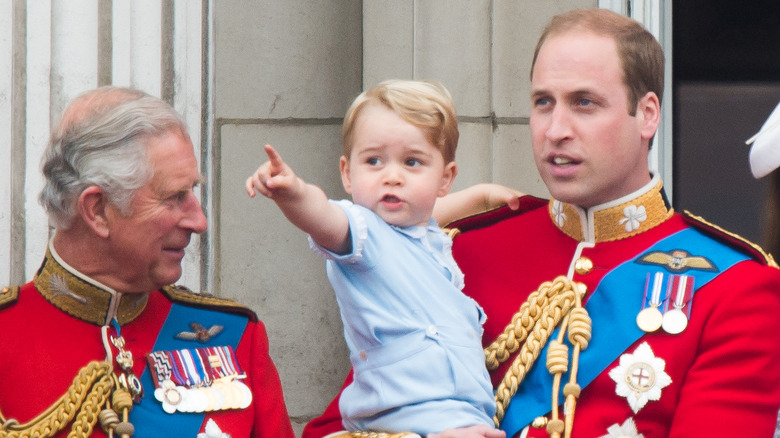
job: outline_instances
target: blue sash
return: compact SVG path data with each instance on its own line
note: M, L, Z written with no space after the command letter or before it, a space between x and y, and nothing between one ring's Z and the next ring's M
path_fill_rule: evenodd
M669 251L681 249L693 255L704 255L718 268L713 271L690 270L684 273L695 278L694 287L698 289L738 262L748 259L746 255L709 237L694 229L689 228L668 236L637 256L617 267L604 277L588 300L585 306L592 320L593 333L587 349L580 354L577 381L583 388L604 371L608 365L645 334L636 324L636 316L641 308L647 274L663 271L663 266L634 263L637 258L651 251ZM546 346L522 383L507 409L501 429L507 432L507 437L512 437L535 418L551 411L552 376L545 367ZM569 372L562 379L563 383L569 381ZM558 400L565 400L561 390ZM549 338L556 338L557 329Z
M175 350L188 348L230 345L236 349L247 325L247 317L213 310L189 307L174 303L159 334L152 351ZM162 404L153 396L155 388L148 365L140 378L144 389L144 395L141 404L135 404L128 418L135 428L134 438L158 438L162 436L171 436L196 437L205 418L205 413L186 413L176 412L170 415L162 409ZM224 327L223 331L204 343L180 340L175 337L179 332L191 330L189 326L190 322L197 322L209 327L216 324ZM135 358L135 360L146 360L146 358Z

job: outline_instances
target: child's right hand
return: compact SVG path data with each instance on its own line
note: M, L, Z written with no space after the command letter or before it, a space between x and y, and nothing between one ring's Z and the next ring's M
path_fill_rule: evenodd
M254 197L256 192L261 194L269 198L277 200L293 196L297 190L300 190L302 181L300 181L292 170L283 160L281 156L272 146L267 144L264 148L269 160L263 164L246 180L245 189L250 197Z

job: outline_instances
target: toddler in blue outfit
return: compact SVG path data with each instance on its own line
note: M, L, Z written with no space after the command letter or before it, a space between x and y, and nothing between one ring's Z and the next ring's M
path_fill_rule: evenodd
M271 145L264 146L269 159L246 182L247 193L253 197L256 191L275 201L287 219L309 235L311 247L326 259L328 277L336 293L355 377L339 399L344 427L351 431L412 432L433 438L447 429L447 437L464 436L503 438L505 433L492 427L496 405L484 358L481 337L485 315L477 303L462 293L464 277L451 255L452 242L432 217L436 200L449 192L458 169L454 159L459 135L455 110L449 91L436 81L386 81L358 96L346 113L342 132L343 144L340 171L344 187L353 200L329 201L323 190L298 178Z

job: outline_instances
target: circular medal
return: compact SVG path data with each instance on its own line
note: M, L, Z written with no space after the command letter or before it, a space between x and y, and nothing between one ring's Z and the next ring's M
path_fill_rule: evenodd
M242 395L241 402L239 408L243 409L248 408L251 403L253 398L252 393L250 389L247 385L240 381L236 381L236 383L240 389Z
M636 318L636 321L639 328L645 332L653 332L657 330L662 326L663 320L663 316L657 307L648 307L639 312Z
M224 382L214 383L213 387L218 388L222 395L223 402L222 409L233 409L237 407L239 403L237 399L236 394L231 384Z
M180 398L180 401L175 407L176 410L180 412L191 412L189 407L191 403L191 398L189 395L189 389L182 387L177 387Z
M143 396L143 387L141 381L132 373L128 373L127 381L128 387L134 400L140 401Z
M182 399L182 395L177 387L167 388L163 390L164 401L170 405L175 406L181 403Z
M208 399L205 393L198 388L191 388L190 392L192 399L191 412L205 412L208 404Z
M221 410L225 408L225 398L224 394L220 389L218 385L212 385L210 388L215 397L215 401L214 410Z
M242 400L241 401L242 395L240 389L236 386L234 381L230 381L226 386L230 389L228 389L229 393L229 409L236 409L240 407Z
M203 393L207 401L204 410L208 412L214 411L217 403L217 398L213 389L209 387L199 387L199 392Z
M688 320L685 314L682 310L676 308L669 311L664 314L663 319L662 327L667 333L674 334L679 334L686 328Z

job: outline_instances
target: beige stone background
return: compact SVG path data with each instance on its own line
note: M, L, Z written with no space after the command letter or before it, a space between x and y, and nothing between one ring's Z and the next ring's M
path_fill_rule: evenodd
M532 161L528 128L529 102L528 70L537 37L548 18L569 8L597 6L594 0L566 1L449 1L352 0L321 2L306 0L262 1L219 1L215 3L215 144L218 177L215 189L217 251L215 285L218 293L251 305L268 326L272 356L279 367L289 411L298 433L307 420L321 412L341 385L349 366L334 296L325 275L323 261L309 250L305 236L286 221L271 201L259 198L251 200L242 191L243 180L264 160L262 145L271 142L305 180L319 185L333 198L344 197L338 173L341 118L352 99L364 88L388 78L434 78L443 82L453 94L459 116L461 137L456 158L460 169L455 188L492 180L538 195L546 194Z

